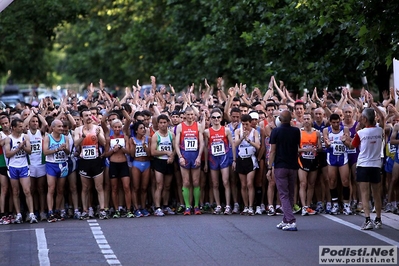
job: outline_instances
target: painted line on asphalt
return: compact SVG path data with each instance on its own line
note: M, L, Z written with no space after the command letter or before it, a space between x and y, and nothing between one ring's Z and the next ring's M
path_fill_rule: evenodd
M37 228L39 229L35 229L37 242L38 252L38 257L40 265L41 266L49 266L50 264L50 262L48 254L49 250L47 246L47 242L45 234L44 228Z
M377 239L387 243L391 245L393 245L399 248L399 242L396 241L377 233L371 230L361 230L359 225L356 225L349 222L343 220L334 216L327 214L321 214L326 218L336 222L349 227L356 230L360 231L373 237Z
M0 233L12 232L27 231L37 230L33 228L29 229L18 229L8 230L4 230L0 231Z
M93 235L96 240L97 244L99 247L106 260L109 265L122 265L114 253L107 241L101 229L101 228L97 222L98 221L94 219L92 220L88 220L89 225L91 229Z

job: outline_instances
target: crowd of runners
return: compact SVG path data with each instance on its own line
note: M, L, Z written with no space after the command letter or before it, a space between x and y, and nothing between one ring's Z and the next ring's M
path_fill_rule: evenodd
M351 148L351 141L361 126L359 122L363 108L369 107L375 108L377 124L384 125L384 143L381 152L381 178L378 196L382 201L387 212L397 212L399 161L397 149L399 142L399 113L394 101L395 92L391 90L381 104L375 103L370 93L363 89L359 98L353 98L347 88L343 88L338 97L325 90L321 96L316 91L295 97L290 94L281 81L279 85L272 77L268 88L264 94L257 88L249 91L243 84L224 90L222 78L218 79L214 89L205 81L205 89L196 92L194 85L178 96L172 86L157 88L155 77L151 77L152 90L142 95L139 83L126 91L122 99L114 98L105 91L101 80L98 88L89 85L87 99L79 100L75 92L69 91L58 107L48 98L27 104L21 103L0 113L1 137L0 162L0 224L46 221L54 222L70 218L81 220L96 217L103 219L174 215L196 215L205 214L278 215L283 213L275 183L273 165L269 164L270 145L269 140L272 130L280 125L279 114L286 109L292 112L291 125L300 128L301 140L298 150L298 175L292 212L305 216L320 213L349 215L367 208L373 209L373 203L361 199L358 185L355 180L359 148ZM374 226L381 225L381 220L375 220ZM368 224L361 229L373 229Z

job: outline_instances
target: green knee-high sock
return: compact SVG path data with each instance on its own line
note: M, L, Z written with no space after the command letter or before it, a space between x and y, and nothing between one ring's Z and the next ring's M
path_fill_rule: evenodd
M190 206L190 189L186 187L183 187L182 190L183 197L185 202L186 208L189 208Z
M201 194L200 187L194 187L193 193L194 195L194 200L195 204L194 207L198 207L199 205L200 196Z

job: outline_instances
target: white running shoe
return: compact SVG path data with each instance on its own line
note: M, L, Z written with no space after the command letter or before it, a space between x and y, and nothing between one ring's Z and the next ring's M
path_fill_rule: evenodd
M234 206L232 213L235 214L239 214L240 212L240 208L238 203L235 203Z
M35 215L33 214L31 214L30 217L30 221L31 225L33 223L38 223L38 221Z
M220 205L216 207L213 213L214 214L221 214L222 212L222 208Z
M350 205L347 203L344 204L343 213L346 215L352 215L352 213Z
M262 211L260 206L257 206L256 209L255 214L258 215L262 215Z

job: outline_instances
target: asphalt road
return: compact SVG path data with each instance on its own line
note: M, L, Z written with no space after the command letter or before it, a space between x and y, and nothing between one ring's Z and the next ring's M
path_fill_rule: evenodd
M69 220L53 223L42 222L37 224L0 225L0 265L208 265L319 265L319 245L366 245L370 246L391 245L399 246L399 224L384 225L383 229L363 232L358 228L364 219L361 215L343 216L316 215L307 217L297 216L298 232L286 232L276 229L276 225L282 220L281 216L269 217L265 215L252 217L236 215L227 216L218 215L185 216L176 215L162 217L122 218L118 219L81 221Z

